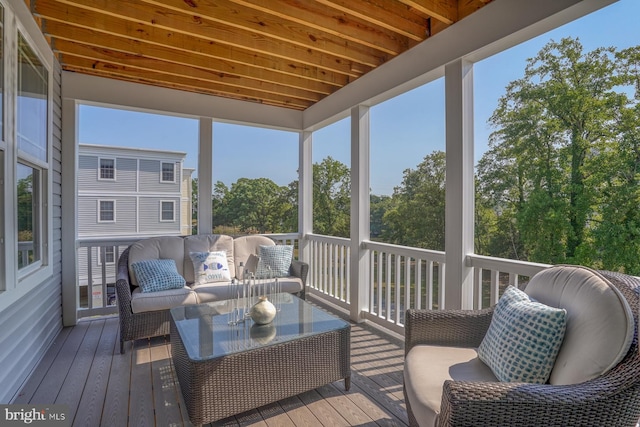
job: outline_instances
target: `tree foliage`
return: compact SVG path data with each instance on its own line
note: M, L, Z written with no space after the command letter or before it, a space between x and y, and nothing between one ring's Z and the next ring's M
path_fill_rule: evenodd
M388 208L384 214L383 221L386 227L382 233L382 238L387 242L423 248L438 250L444 250L445 216L445 153L440 150L426 156L416 169L408 169L404 171L402 184L395 188Z
M351 190L350 171L347 166L329 156L313 166L313 232L320 234L341 237L350 237L350 204Z
M628 95L633 84L637 88L637 49L617 52L612 48L599 48L586 53L578 40L569 38L547 44L536 56L528 61L523 78L510 83L490 121L496 130L492 133L488 150L478 164L478 205L485 221L504 224L499 228L504 236L494 235L490 238L480 233L496 230L484 222L478 226L477 238L491 255L509 254L515 258L548 263L567 262L635 272L640 271L640 261L633 255L625 262L625 253L638 254L637 224L638 188L638 104Z

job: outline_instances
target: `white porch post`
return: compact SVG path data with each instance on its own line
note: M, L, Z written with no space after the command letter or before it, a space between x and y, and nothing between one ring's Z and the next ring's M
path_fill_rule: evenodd
M77 274L77 249L76 245L77 237L77 181L76 176L78 169L77 159L78 141L78 129L77 125L78 113L78 107L75 99L64 98L62 102L62 139L61 162L64 166L61 173L62 199L61 225L62 231L62 253L70 256L62 256L62 310L64 326L74 326L77 322L77 314L78 300L76 280Z
M212 232L212 206L211 202L212 198L212 176L213 144L212 140L213 134L213 123L211 118L201 117L199 120L199 137L198 160L198 234L207 234Z
M444 293L445 293L445 309L473 309L473 269L466 265L466 256L474 251L474 170L473 147L473 66L470 62L460 59L445 66L446 121L446 204L445 215L446 221L445 232L446 270Z
M369 251L363 248L362 242L370 239L370 197L369 193L370 179L370 128L369 107L363 106L358 106L351 109L351 199L350 222L350 266L350 319L357 322L365 320L361 314L364 310L368 310L369 277Z
M298 231L300 235L299 246L299 260L310 263L310 249L307 235L313 232L313 174L312 151L312 132L308 131L300 132L299 143L299 168L298 177L299 181L298 198Z

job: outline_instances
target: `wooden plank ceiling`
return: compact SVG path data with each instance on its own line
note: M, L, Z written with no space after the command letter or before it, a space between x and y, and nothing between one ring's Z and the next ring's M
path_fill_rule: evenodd
M110 78L302 110L482 7L491 0L151 0L25 0L49 42L64 70Z

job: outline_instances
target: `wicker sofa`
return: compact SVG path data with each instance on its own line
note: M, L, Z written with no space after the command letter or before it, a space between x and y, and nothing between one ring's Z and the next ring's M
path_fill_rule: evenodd
M194 304L229 299L231 290L227 282L195 284L194 269L189 253L196 252L226 251L228 265L231 277L239 279L243 276L241 265L246 265L251 255L259 255L260 246L272 246L276 243L266 236L254 235L234 238L226 235L206 234L189 236L167 236L144 239L133 244L123 251L118 262L116 289L119 313L120 333L120 350L123 354L125 341L170 334L169 310L175 306ZM179 289L164 290L157 292L141 292L131 265L135 262L155 259L174 259L178 273L184 277L186 285ZM304 299L308 264L293 259L289 269L289 277L279 278L282 291L292 293Z
M405 337L404 392L410 426L419 426L635 426L640 416L640 356L638 346L638 320L640 279L626 275L602 271L598 272L574 266L555 266L533 276L524 290L529 296L546 305L566 309L566 332L547 384L498 381L491 370L475 355L490 326L496 307L475 311L450 310L446 311L408 310L406 314ZM576 281L579 274L587 275Z

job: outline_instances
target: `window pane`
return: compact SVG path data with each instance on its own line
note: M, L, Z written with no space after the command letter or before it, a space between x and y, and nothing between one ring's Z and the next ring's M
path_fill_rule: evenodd
M102 260L104 260L105 264L114 264L115 262L115 251L113 246L109 246L111 247L101 247L101 253L102 251L101 257L98 263L102 263Z
M174 164L172 163L162 163L162 181L170 182L174 182Z
M114 208L114 202L112 201L100 201L100 221L114 221L115 217Z
M162 206L161 207L162 211L162 215L161 216L163 221L170 221L174 220L174 204L171 202L162 202Z
M112 159L100 159L100 178L103 179L114 179L115 175L114 174L114 160Z
M17 191L18 237L18 267L22 268L40 260L39 239L38 231L39 219L38 193L39 171L31 167L18 163L17 166Z
M25 39L19 33L18 72L17 124L18 142L19 149L43 161L47 162L47 122L48 100L48 72L34 52L28 45Z

